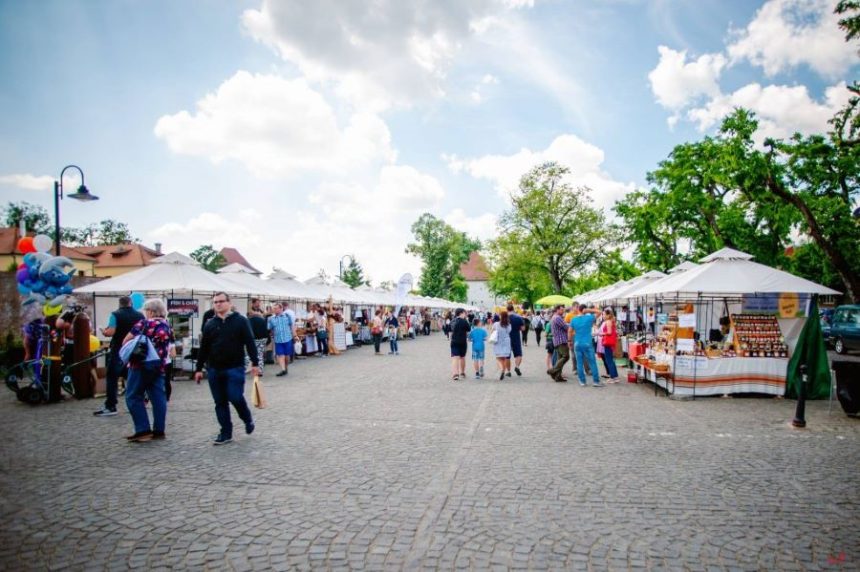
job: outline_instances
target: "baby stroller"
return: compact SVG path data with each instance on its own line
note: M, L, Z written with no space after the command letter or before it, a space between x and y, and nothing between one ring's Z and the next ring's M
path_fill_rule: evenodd
M19 400L30 405L36 405L49 399L48 387L43 382L43 369L50 368L50 360L60 360L60 356L50 357L45 350L50 342L50 328L46 324L31 325L30 335L34 337L39 336L35 348L35 359L26 360L11 367L4 377L7 387L14 392Z

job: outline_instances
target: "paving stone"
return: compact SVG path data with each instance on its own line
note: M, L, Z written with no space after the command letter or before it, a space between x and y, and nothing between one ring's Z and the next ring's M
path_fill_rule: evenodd
M403 342L396 368L364 346L325 360L303 359L292 365L289 383L264 376L269 408L254 411L258 430L224 447L210 446L216 423L208 387L176 380L168 414L168 439L130 447L122 438L130 428L127 413L106 420L91 417L92 401L69 401L50 407L26 408L9 394L0 400L0 427L7 438L0 452L0 569L136 569L289 570L338 569L381 570L403 569L712 570L815 570L855 568L860 556L855 534L860 527L860 501L855 491L856 460L860 455L860 425L827 407L827 402L807 402L807 430L794 432L785 423L795 414L793 401L755 398L677 401L654 395L653 387L618 383L595 393L546 379L541 348L527 347L522 379L449 383L448 344L440 334Z

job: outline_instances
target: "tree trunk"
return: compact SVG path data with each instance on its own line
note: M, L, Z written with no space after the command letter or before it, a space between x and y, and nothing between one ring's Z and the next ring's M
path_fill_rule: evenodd
M768 188L779 197L790 204L794 205L801 213L809 228L809 232L819 247L824 251L846 288L845 293L851 303L857 302L860 292L860 276L853 272L850 265L841 252L830 242L826 239L819 224L811 210L802 198L786 189L769 175L767 181Z

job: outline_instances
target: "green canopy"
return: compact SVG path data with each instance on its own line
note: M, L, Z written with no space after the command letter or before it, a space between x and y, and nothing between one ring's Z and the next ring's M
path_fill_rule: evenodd
M820 325L818 309L818 295L813 295L808 316L793 354L788 364L786 386L786 397L794 399L798 398L801 379L800 366L805 363L808 367L807 399L829 399L831 390L831 377L828 357Z
M539 299L534 304L545 306L561 304L565 305L569 305L572 303L572 299L568 297L558 294L552 294Z

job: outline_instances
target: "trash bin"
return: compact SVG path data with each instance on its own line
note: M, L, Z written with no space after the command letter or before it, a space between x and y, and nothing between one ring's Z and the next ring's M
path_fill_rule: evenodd
M848 415L855 416L860 412L860 362L847 361L843 360L834 360L831 364L836 376L837 397L843 409Z

